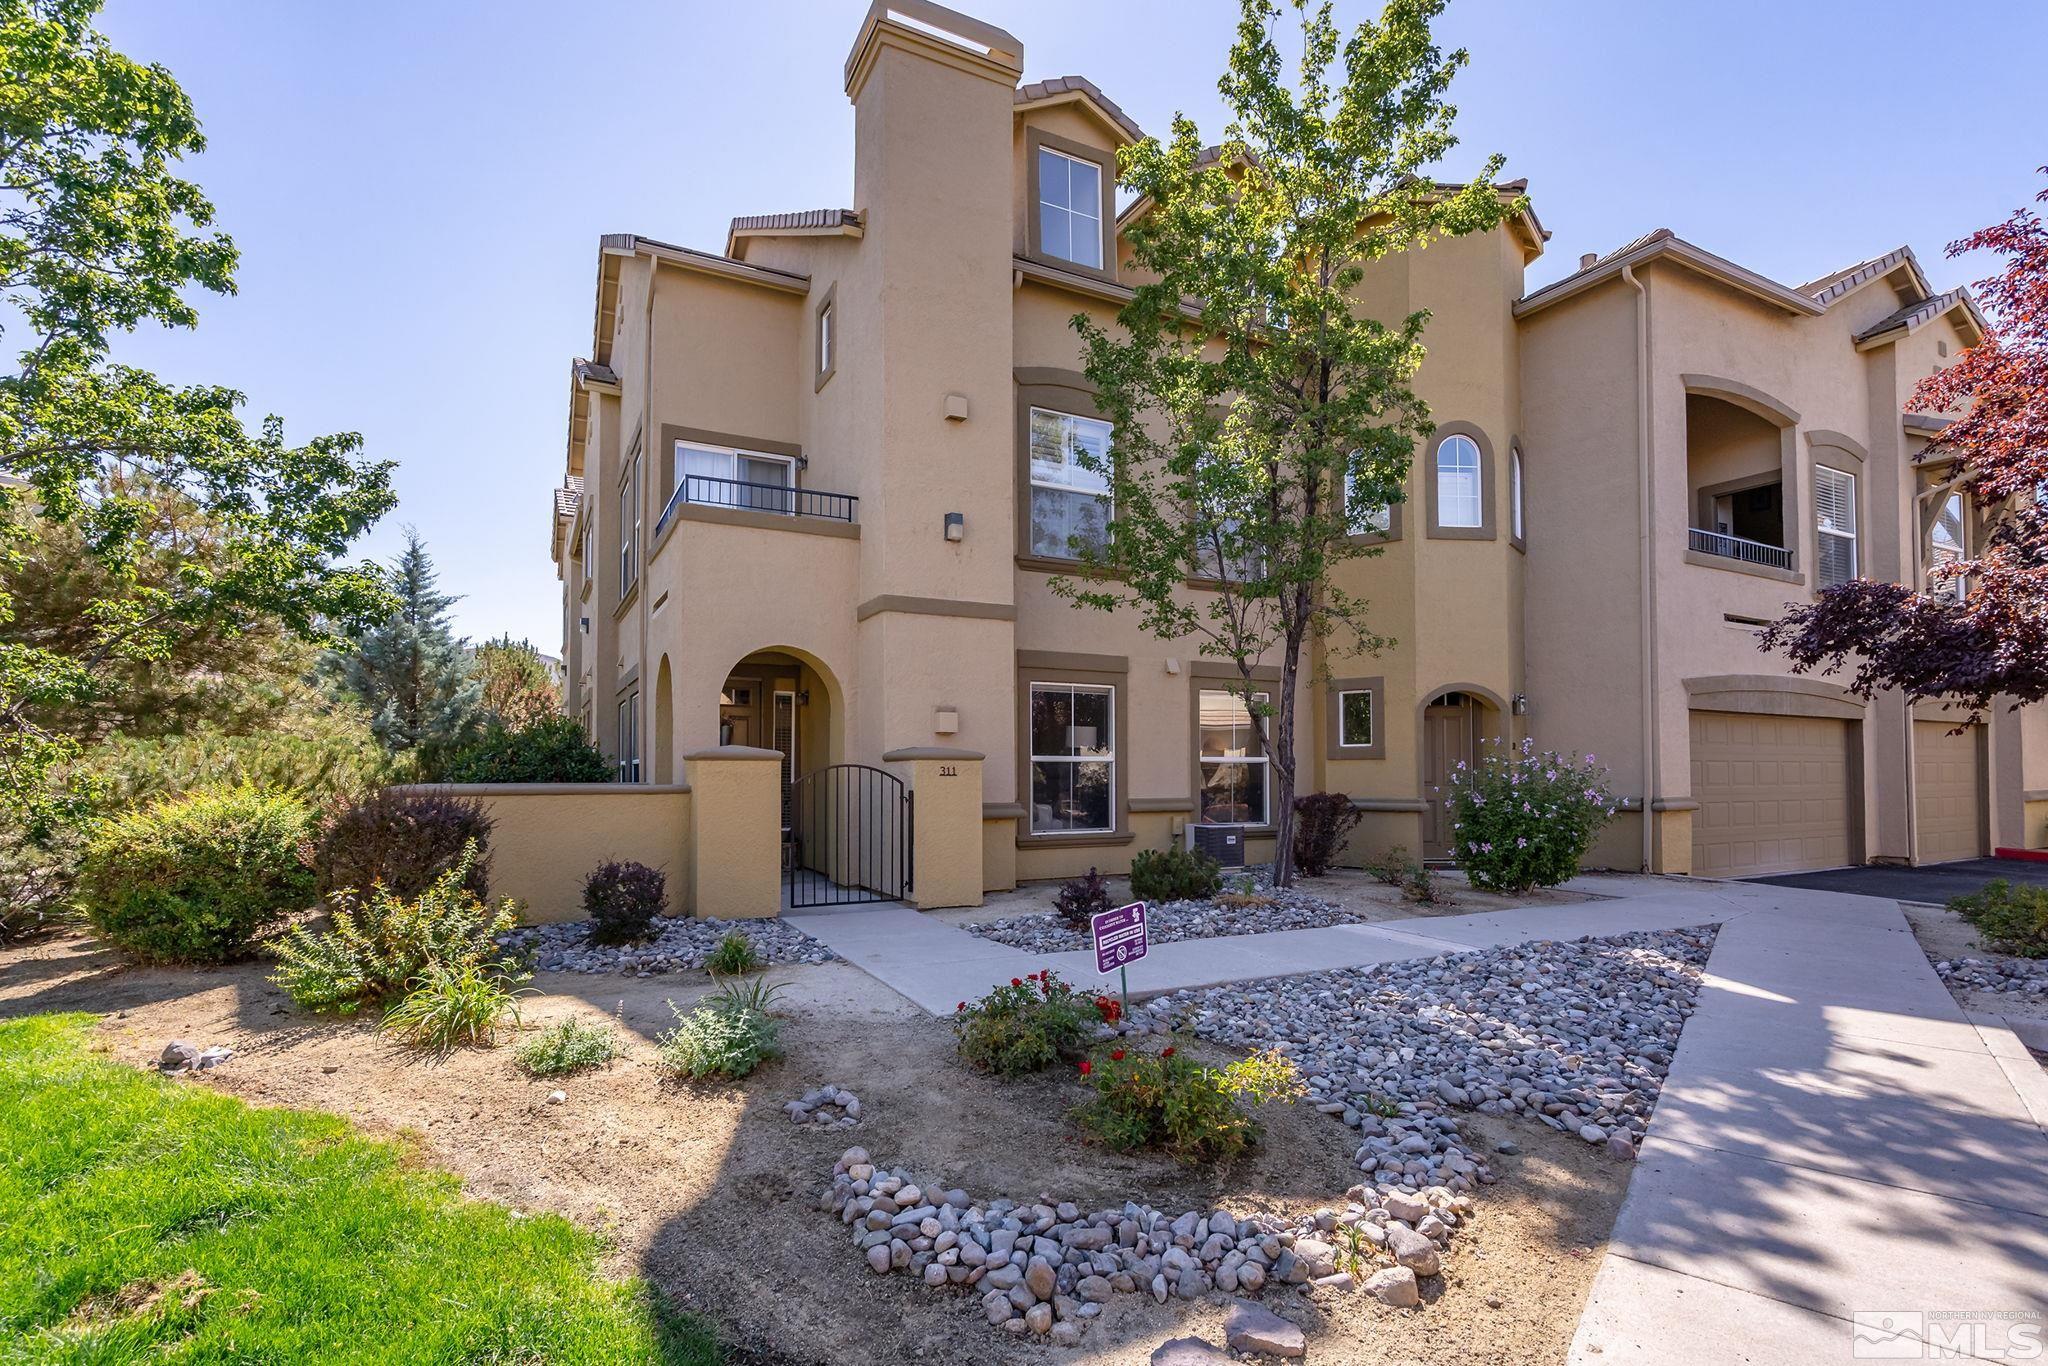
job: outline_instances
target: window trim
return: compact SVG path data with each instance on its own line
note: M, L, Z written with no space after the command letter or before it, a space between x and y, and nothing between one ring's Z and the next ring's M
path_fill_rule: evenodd
M1077 142L1029 125L1024 131L1026 182L1026 256L1048 267L1113 282L1116 278L1116 152ZM1101 266L1095 267L1048 254L1042 245L1040 223L1039 150L1046 149L1078 161L1095 164L1101 174Z
M814 312L812 335L814 354L814 393L822 390L836 372L836 363L840 340L840 333L836 311L836 281L824 293Z
M1957 548L1957 562L1970 560L1971 527L1970 502L1962 490L1956 489L1929 503L1926 528L1923 538L1923 564L1920 589L1931 596L1946 596L1957 602L1965 601L1969 591L1967 575L1951 579L1941 586L1931 581L1936 564L1934 557L1934 532L1940 521L1941 510L1951 502L1958 503L1957 525L1961 533Z
M1523 452L1518 440L1511 440L1509 451L1509 515L1510 519L1509 542L1517 550L1526 552L1526 481Z
M1189 758L1189 800L1191 804L1190 824L1202 825L1200 796L1202 783L1200 696L1201 692L1241 687L1246 681L1235 666L1204 660L1189 663L1187 670L1189 679L1187 734L1187 750ZM1250 673L1254 693L1266 693L1270 700L1278 695L1282 673L1277 666L1255 666ZM1271 784L1271 768L1268 762L1267 821L1261 824L1235 824L1217 827L1237 830L1253 835L1273 832L1273 806L1277 799Z
M1107 424L1111 419L1097 406L1093 389L1079 373L1058 370L1019 370L1016 374L1017 386L1015 516L1015 552L1019 566L1065 573L1081 562L1070 556L1041 554L1032 544L1029 511L1031 487L1031 414L1033 409ZM1110 497L1110 515L1114 516L1113 492Z
M1495 464L1493 449L1483 430L1468 422L1454 421L1441 424L1436 428L1427 447L1423 464L1427 514L1426 538L1433 539L1472 540L1497 540ZM1443 445L1455 437L1464 437L1472 442L1478 456L1480 523L1476 526L1445 526L1441 521L1439 453Z
M1828 537L1848 540L1851 566L1847 583L1860 577L1862 568L1861 545L1861 480L1858 473L1817 461L1813 469L1814 491L1812 499L1815 546L1813 559L1814 589L1816 594L1836 585L1824 583L1822 547ZM1818 489L1824 472L1849 481L1848 503L1851 527L1846 536L1840 532L1825 530L1821 524L1821 499Z
M618 594L622 606L629 598L639 583L639 562L637 553L642 531L641 499L638 495L642 470L642 458L637 448L634 454L626 461L618 489L618 504L620 515L619 569Z
M1386 758L1387 713L1384 676L1332 678L1325 687L1326 758L1333 761L1342 761ZM1347 745L1342 742L1342 697L1347 693L1365 692L1372 697L1372 742L1367 745Z
M1196 824L1213 828L1246 829L1266 829L1272 827L1274 795L1269 741L1264 738L1265 732L1255 715L1248 718L1254 729L1261 737L1262 753L1257 756L1228 757L1207 755L1202 751L1201 696L1207 693L1222 693L1235 697L1238 691L1221 680L1210 680L1215 686L1197 687L1194 693L1195 719L1195 754L1197 782L1194 799L1194 819ZM1203 817L1201 775L1204 765L1234 764L1244 767L1256 765L1260 768L1263 802L1267 818L1262 822L1212 822ZM1254 705L1261 697L1271 706L1272 690L1254 688L1251 695Z
M1129 663L1126 657L1038 651L1018 651L1015 668L1017 705L1017 800L1023 811L1014 841L1019 849L1128 844L1134 837L1129 825L1128 764L1121 754L1129 736ZM1112 689L1112 745L1111 784L1113 829L1099 832L1031 832L1030 688L1034 685L1105 687Z

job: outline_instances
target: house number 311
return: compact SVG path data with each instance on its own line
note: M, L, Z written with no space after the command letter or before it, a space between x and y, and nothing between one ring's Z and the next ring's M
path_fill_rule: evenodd
M941 764L938 770L938 775L942 777L954 777L958 776L958 770L957 765Z

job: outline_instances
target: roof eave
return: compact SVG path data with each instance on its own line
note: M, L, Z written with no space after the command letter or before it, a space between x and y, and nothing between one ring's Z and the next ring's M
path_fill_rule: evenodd
M1678 238L1665 230L1625 252L1610 257L1518 300L1513 307L1513 316L1522 318L1619 277L1624 270L1667 259L1750 297L1795 316L1819 316L1825 308L1808 297Z

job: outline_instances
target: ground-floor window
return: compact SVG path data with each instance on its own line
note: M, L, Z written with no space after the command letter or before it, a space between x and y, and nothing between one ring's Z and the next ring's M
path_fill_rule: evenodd
M1034 834L1105 833L1115 830L1115 686L1032 682L1029 686L1030 829Z
M1338 702L1339 745L1348 748L1370 748L1374 743L1373 692L1368 689L1340 691Z
M636 690L620 700L617 711L617 765L618 781L624 783L638 783L641 779L638 715L638 695Z
M1243 694L1229 689L1202 689L1197 693L1200 785L1198 808L1202 824L1263 825L1269 823L1269 763L1264 744L1262 719L1255 717ZM1252 693L1253 704L1263 706L1270 700L1267 692Z

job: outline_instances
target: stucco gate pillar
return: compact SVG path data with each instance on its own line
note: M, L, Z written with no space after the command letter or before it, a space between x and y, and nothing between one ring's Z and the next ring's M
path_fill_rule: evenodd
M983 898L982 753L942 747L914 747L885 752L883 761L907 781L913 795L912 905L920 909L982 905Z
M779 768L783 755L777 750L739 746L725 746L692 752L685 760L691 795L691 913L695 916L729 919L777 916L781 907L780 849L781 831Z

